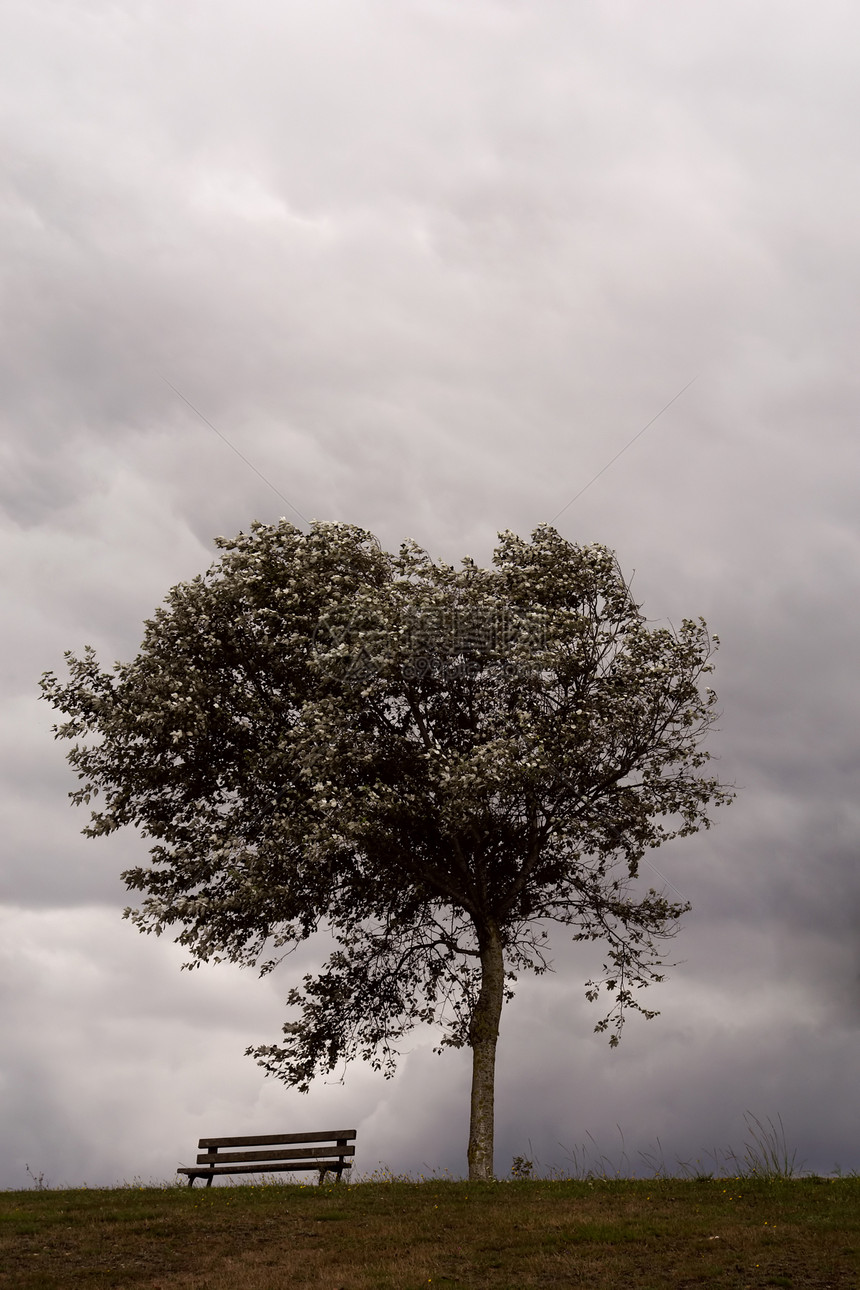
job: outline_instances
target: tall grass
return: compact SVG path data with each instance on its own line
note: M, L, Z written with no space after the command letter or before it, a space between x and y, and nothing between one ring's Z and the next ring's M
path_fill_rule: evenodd
M698 1157L686 1160L676 1159L673 1164L667 1163L660 1138L652 1148L638 1150L632 1159L620 1125L616 1125L619 1138L618 1148L613 1153L602 1150L591 1133L586 1132L586 1142L571 1146L560 1145L565 1158L565 1167L544 1170L529 1146L529 1155L515 1155L511 1168L511 1177L515 1179L539 1177L585 1181L642 1178L666 1179L675 1178L703 1181L716 1178L742 1178L766 1180L787 1180L803 1176L803 1164L797 1164L797 1150L789 1147L782 1117L762 1119L747 1110L744 1114L746 1138L741 1149L723 1148L702 1149ZM841 1176L838 1165L834 1172Z

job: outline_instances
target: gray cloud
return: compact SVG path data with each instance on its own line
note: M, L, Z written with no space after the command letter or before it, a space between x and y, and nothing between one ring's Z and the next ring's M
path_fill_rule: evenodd
M201 1132L349 1119L360 1125L360 1167L463 1169L467 1076L464 1054L432 1055L430 1036L417 1035L393 1084L359 1068L302 1100L264 1079L242 1050L276 1035L294 962L264 983L225 967L181 974L175 946L138 937L118 916L126 898L117 874L145 850L134 836L87 843L65 798L73 784L35 693L37 675L89 641L104 661L133 656L146 618L170 586L209 565L213 536L292 512L165 383L172 382L303 515L365 523L390 547L411 535L438 555L489 560L496 531L550 520L695 375L695 384L557 519L566 537L614 546L647 613L660 620L703 614L722 639L715 682L724 714L712 747L741 795L712 831L653 856L658 872L693 901L670 982L652 991L660 1019L632 1024L619 1052L608 1053L580 991L590 963L556 936L556 975L524 983L504 1020L499 1087L499 1170L529 1145L548 1166L589 1131L610 1151L620 1122L633 1155L659 1135L669 1154L740 1143L744 1109L784 1118L812 1168L860 1167L847 1138L858 1049L858 576L857 319L858 276L857 13L846 3L701 6L364 0L178 10L85 2L6 8L0 45L4 305L0 317L0 536L4 557L2 983L8 1116L0 1186L25 1185L25 1162L60 1183L168 1175Z

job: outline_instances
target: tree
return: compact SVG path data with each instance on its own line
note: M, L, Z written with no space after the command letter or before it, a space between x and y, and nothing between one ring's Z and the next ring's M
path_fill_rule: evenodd
M633 887L646 850L709 825L708 810L732 794L701 771L709 756L699 745L714 718L715 693L701 688L715 643L702 620L649 628L610 551L599 545L577 546L544 525L527 541L503 532L490 569L436 562L413 543L389 555L369 533L353 526L316 523L307 534L283 521L216 542L222 555L206 574L173 588L147 625L135 660L102 671L92 650L66 655L70 678L42 677L43 696L65 717L55 736L76 741L67 756L83 785L69 796L78 804L102 797L84 832L97 837L131 824L153 841L149 862L122 875L141 900L125 914L144 932L173 931L194 964L227 959L269 971L288 951L321 930L334 939L334 953L287 998L293 1011L280 1043L249 1050L266 1070L305 1092L314 1076L358 1055L391 1075L400 1038L417 1023L441 1023L441 1045L470 1046L473 1068L468 1159L470 1179L492 1178L494 1071L501 1010L518 972L547 970L547 924L562 923L576 940L605 942L604 974L585 986L591 1001L605 988L613 1005L595 1027L615 1042L629 1008L654 1016L637 1001L639 988L663 978L660 942L672 936L687 906Z

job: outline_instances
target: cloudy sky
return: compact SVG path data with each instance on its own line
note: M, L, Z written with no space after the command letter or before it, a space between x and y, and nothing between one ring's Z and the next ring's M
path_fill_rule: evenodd
M302 963L264 980L225 966L181 973L182 952L123 923L120 872L146 854L135 835L88 841L65 794L75 785L36 689L40 673L91 642L105 663L135 655L144 621L169 587L209 566L215 536L281 517L358 522L391 547L412 536L438 556L489 561L496 532L553 520L567 538L613 546L649 619L703 615L722 640L715 681L723 715L710 747L740 796L711 832L653 855L658 873L695 906L674 946L680 964L649 1001L662 1016L630 1022L619 1050L610 1051L581 989L592 963L556 935L556 975L523 985L503 1018L497 1093L497 1172L517 1153L563 1169L586 1149L635 1165L660 1148L668 1164L744 1144L744 1112L777 1119L809 1169L860 1168L855 1084L860 1054L860 686L858 682L860 169L857 5L839 0L660 0L183 0L7 0L0 33L2 541L4 592L0 918L0 1188L29 1186L28 1171L56 1185L170 1178L202 1135L355 1125L360 1170L465 1171L467 1054L432 1055L432 1035L416 1034L392 1083L359 1066L303 1097L265 1078L243 1049L278 1038L285 994ZM607 470L602 470L690 381L694 382Z

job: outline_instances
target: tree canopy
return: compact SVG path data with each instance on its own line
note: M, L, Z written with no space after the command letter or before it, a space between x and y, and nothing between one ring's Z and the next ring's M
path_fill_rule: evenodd
M435 561L413 542L387 554L370 533L351 525L315 523L307 534L283 520L217 542L222 555L205 574L173 588L148 622L137 658L103 671L92 649L67 657L68 679L45 673L42 693L65 718L53 730L73 744L67 756L82 783L72 800L97 805L84 832L97 837L131 825L152 842L147 863L122 874L139 901L125 913L143 932L172 932L195 963L228 960L270 970L284 954L322 929L334 939L334 953L287 996L292 1015L279 1042L251 1050L267 1071L304 1091L316 1075L358 1056L391 1074L399 1040L418 1023L440 1024L442 1045L471 1046L473 1058L469 1176L492 1177L494 1068L500 1014L517 973L547 969L547 926L560 922L574 939L605 943L604 974L585 984L590 1000L608 990L611 1007L596 1023L614 1042L630 1008L654 1016L637 998L639 988L662 977L663 949L687 906L635 883L646 851L710 825L709 810L732 796L705 768L703 737L714 720L716 695L705 686L715 642L702 620L684 620L677 629L649 626L608 548L573 544L545 525L528 540L503 532L490 569Z

